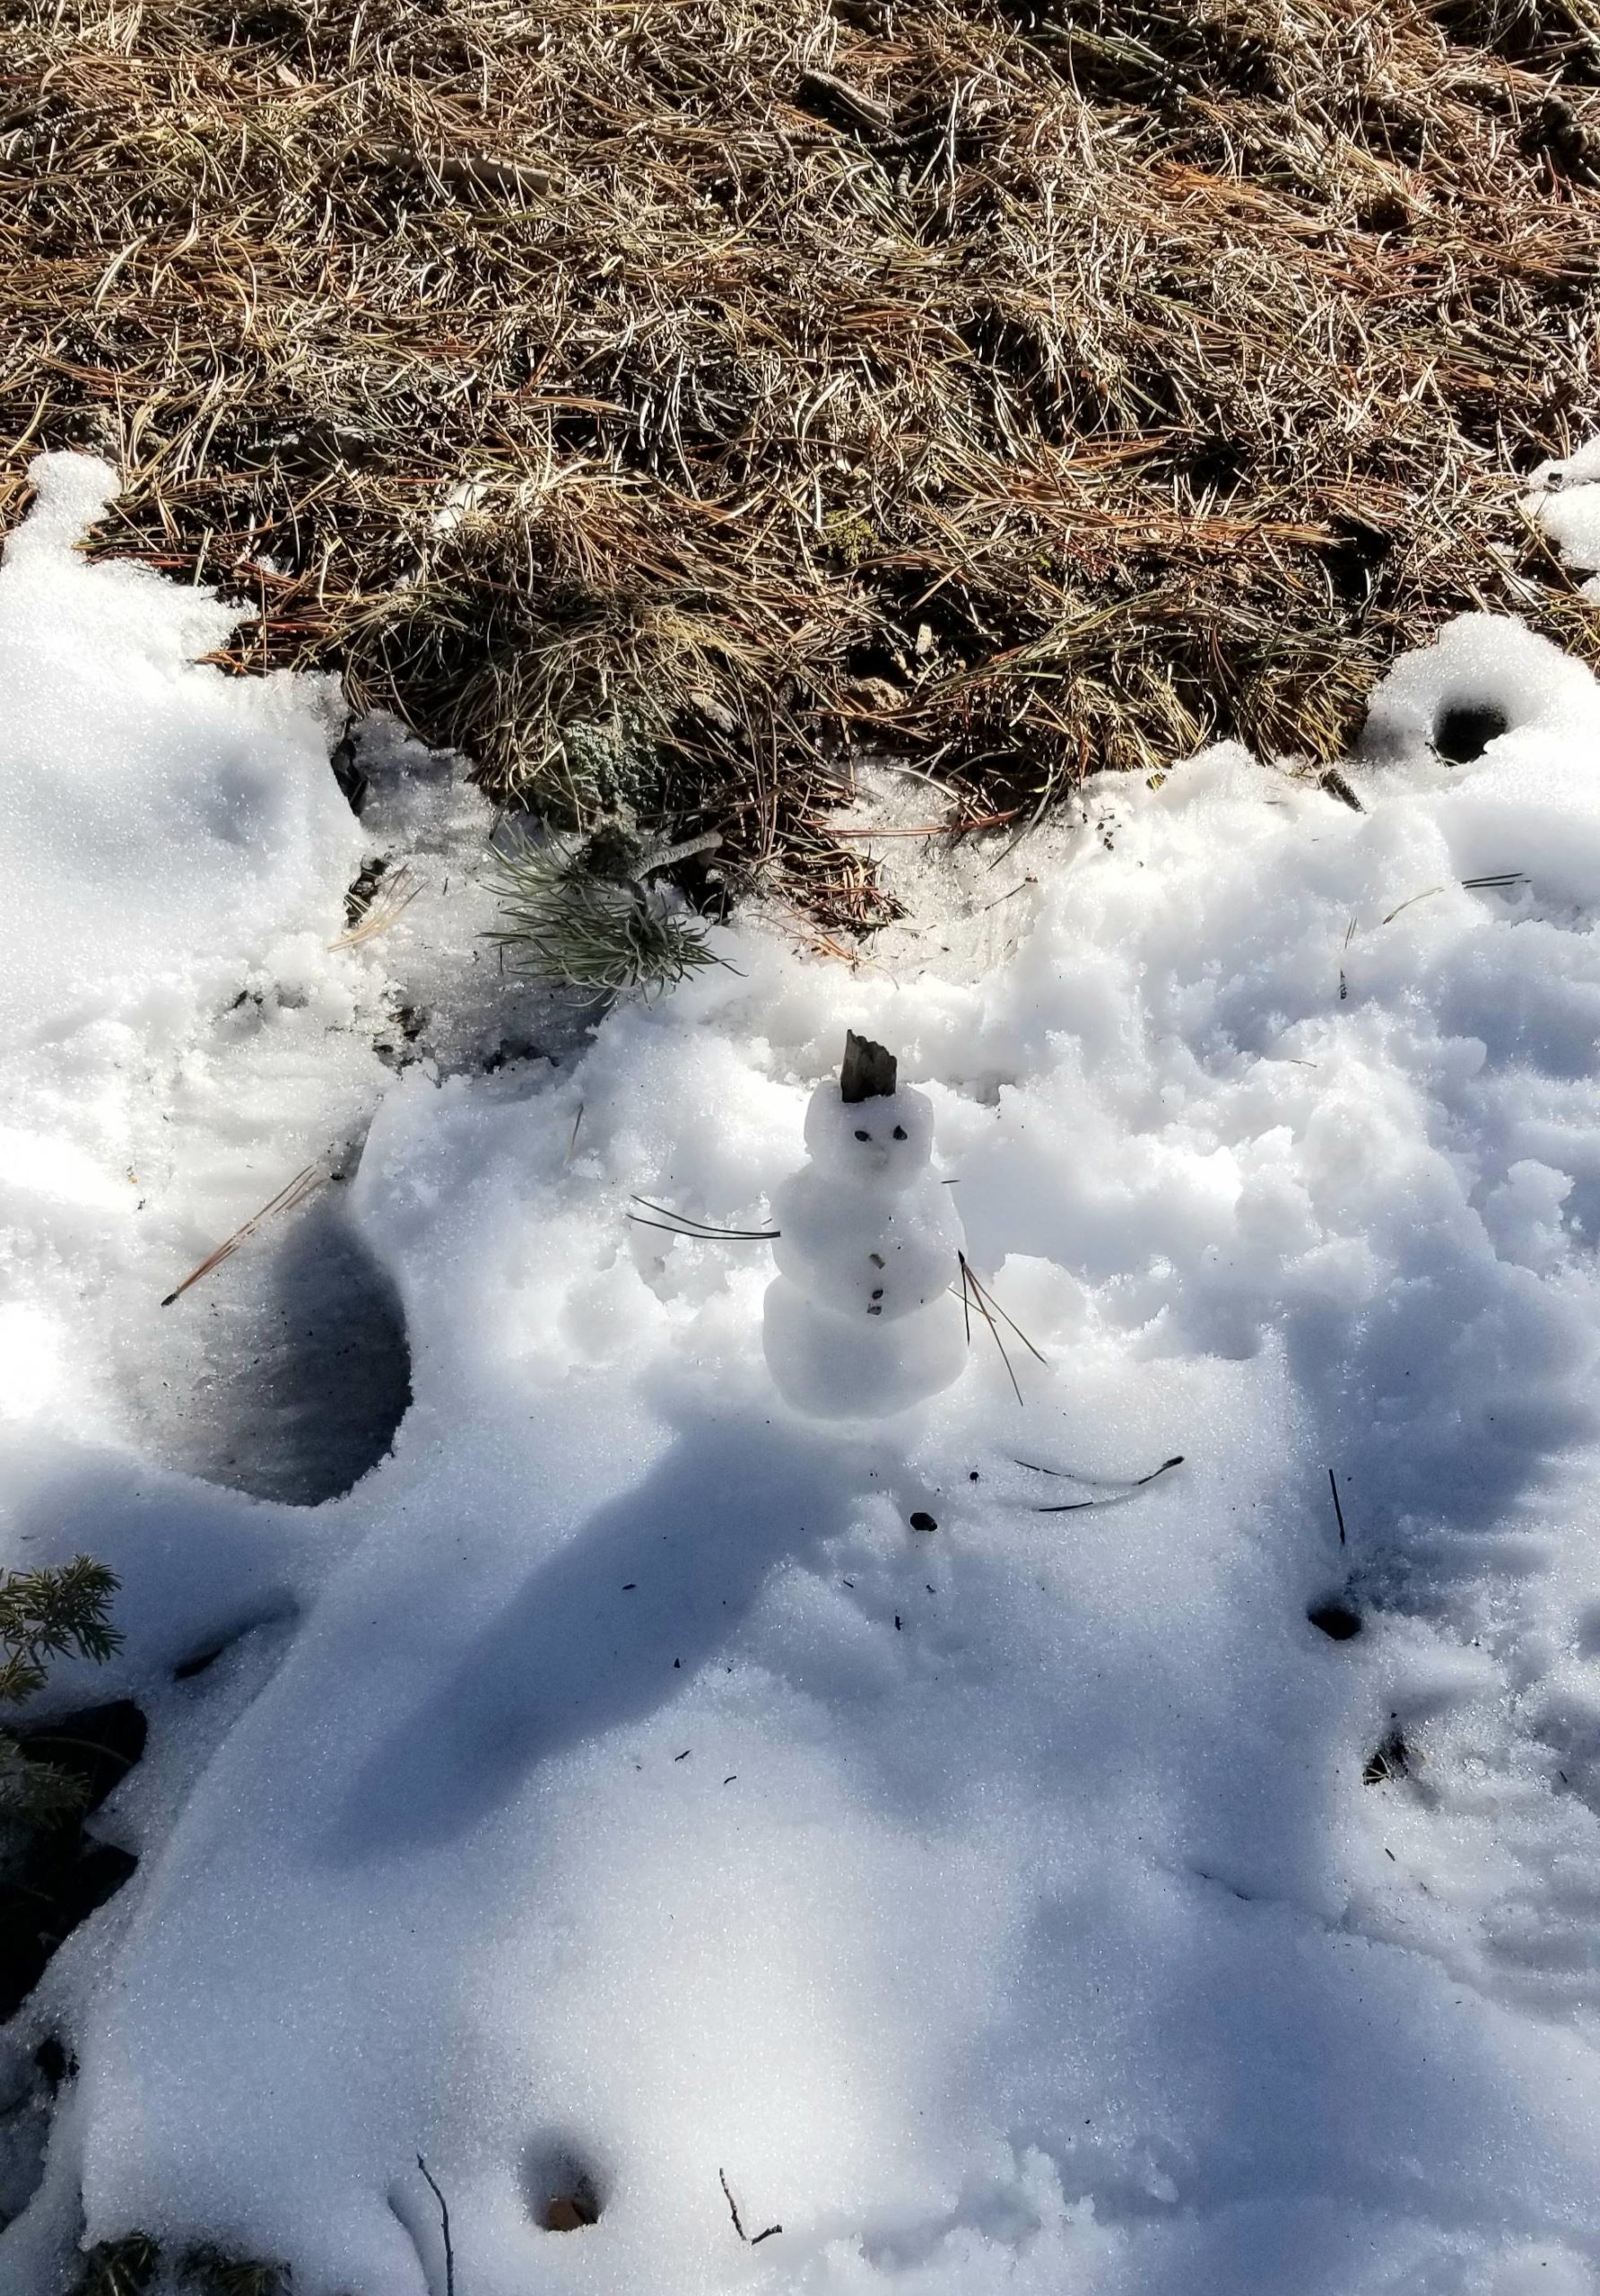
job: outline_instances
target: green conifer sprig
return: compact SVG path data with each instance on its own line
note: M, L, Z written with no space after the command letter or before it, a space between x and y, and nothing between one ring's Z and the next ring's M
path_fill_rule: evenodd
M723 961L709 947L700 920L677 911L648 879L673 863L717 843L712 836L650 849L624 823L608 822L586 839L535 841L523 835L500 851L486 881L496 893L503 924L489 935L518 968L536 970L586 996L662 992L694 972Z
M109 1604L120 1583L109 1568L81 1555L63 1565L0 1573L0 1703L21 1704L44 1686L48 1660L70 1652L97 1663L106 1662L120 1647L124 1637L109 1623ZM81 1809L84 1796L81 1783L52 1764L31 1758L13 1735L0 1731L0 1815L46 1823Z

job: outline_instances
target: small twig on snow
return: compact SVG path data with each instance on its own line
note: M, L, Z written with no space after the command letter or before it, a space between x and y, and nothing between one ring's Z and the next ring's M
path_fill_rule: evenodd
M454 2296L454 2272L453 2251L448 2207L444 2195L420 2152L417 2156L417 2166L434 2195L439 2207L445 2257L445 2296Z
M757 2245L768 2239L782 2232L781 2223L774 2223L755 2236L750 2236L744 2231L738 2210L723 2170L719 2167L717 2173L720 2184L728 2205L735 2230L741 2241L748 2245Z

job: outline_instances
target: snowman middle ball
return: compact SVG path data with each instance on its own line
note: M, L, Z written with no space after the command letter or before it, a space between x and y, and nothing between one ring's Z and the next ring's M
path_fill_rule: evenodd
M948 1192L929 1170L934 1114L926 1097L909 1088L854 1104L841 1101L837 1086L824 1083L812 1097L804 1133L812 1161L773 1194L774 1260L780 1274L813 1303L848 1318L892 1321L927 1306L958 1281L962 1230Z

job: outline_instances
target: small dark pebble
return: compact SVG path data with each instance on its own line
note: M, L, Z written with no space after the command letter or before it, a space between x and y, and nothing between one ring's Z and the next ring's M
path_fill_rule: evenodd
M921 1532L932 1532L937 1529L937 1520L929 1513L924 1510L917 1510L909 1516L909 1524L913 1529Z
M1362 1623L1360 1614L1342 1601L1335 1600L1314 1606L1307 1613L1309 1622L1332 1639L1342 1642L1361 1633Z
M975 1469L970 1471L969 1476L969 1480L975 1483L980 1479L978 1471Z
M901 1631L902 1627L901 1617L897 1613L894 1616L894 1625L897 1631Z

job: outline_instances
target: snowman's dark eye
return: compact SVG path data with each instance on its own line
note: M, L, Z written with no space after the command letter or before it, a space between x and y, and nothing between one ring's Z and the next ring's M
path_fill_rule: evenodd
M866 1142L870 1140L870 1133L864 1129L857 1129L854 1135L857 1141Z
M904 1127L897 1125L894 1128L892 1136L896 1140L904 1140L908 1137Z

